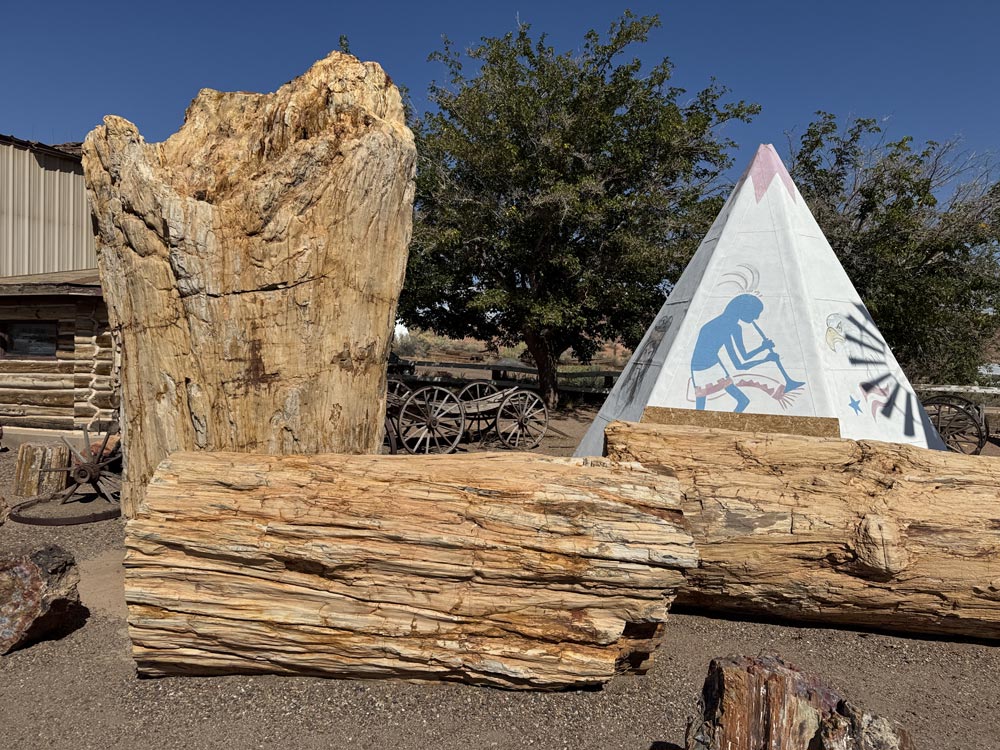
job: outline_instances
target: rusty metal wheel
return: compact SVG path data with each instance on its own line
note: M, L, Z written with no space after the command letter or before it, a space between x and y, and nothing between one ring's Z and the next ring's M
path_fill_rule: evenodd
M511 449L529 450L538 446L547 431L548 423L547 409L541 398L532 391L518 390L506 397L500 405L496 418L496 431L502 442Z
M397 418L397 433L400 445L410 454L445 454L454 452L462 438L465 426L465 417L462 403L454 393L440 386L428 386L412 392L404 401Z

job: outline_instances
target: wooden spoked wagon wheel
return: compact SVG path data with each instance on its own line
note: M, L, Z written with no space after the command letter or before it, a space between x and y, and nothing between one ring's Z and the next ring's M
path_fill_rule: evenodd
M395 378L389 378L387 384L387 394L390 400L394 397L398 399L404 399L414 390L402 380Z
M69 466L52 467L39 469L44 472L57 472L69 474L66 488L57 492L31 498L12 507L9 518L23 524L50 526L71 525L87 523L115 518L120 515L120 503L122 456L117 424L113 424L93 442L87 429L83 428L83 449L79 450L63 436L62 440L70 450L71 457ZM73 501L93 500L95 494L109 504L99 511L78 515L33 515L26 512L31 509L49 503L64 505Z
M461 440L465 426L465 415L461 402L455 394L445 388L437 386L428 386L412 392L404 401L397 417L397 435L401 446L410 454L442 454L454 452Z
M397 430L397 421L399 413L406 399L413 392L411 387L399 378L390 377L387 381L386 412L382 445L380 447L379 454L397 455L399 448L399 436Z
M491 382L486 379L469 383L459 392L458 397L462 403L466 418L466 432L471 433L482 433L491 429L495 420L496 413L487 409L481 409L476 407L490 396L498 392L497 387ZM472 409L469 405L475 405Z
M386 416L384 420L384 425L383 440L379 452L380 455L396 455L398 452L398 439L396 433L396 426L394 422L390 417Z
M974 403L960 397L948 396L934 396L923 401L924 408L931 422L935 427L948 448L953 451L971 455L979 454L985 445L988 437L987 430Z
M496 431L502 442L509 448L529 450L538 446L545 434L548 424L548 414L544 403L540 397L532 391L516 390L502 401L496 415Z

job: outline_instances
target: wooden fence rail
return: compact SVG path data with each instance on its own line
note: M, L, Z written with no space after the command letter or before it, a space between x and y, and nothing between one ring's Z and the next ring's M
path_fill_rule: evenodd
M492 380L507 380L511 373L536 375L536 368L528 365L499 362L457 362L422 360L402 360L400 364L417 367L458 370L490 371ZM622 371L618 370L595 370L563 370L558 372L558 379L563 380L575 380L595 378L602 378L604 388L610 389Z

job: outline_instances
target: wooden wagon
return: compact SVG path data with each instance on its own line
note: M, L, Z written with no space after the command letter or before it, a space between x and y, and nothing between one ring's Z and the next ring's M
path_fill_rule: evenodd
M495 442L504 447L516 450L531 450L539 445L547 430L548 414L543 401L535 392L519 387L499 389L488 381L475 381L456 393L445 387L433 385L413 390L400 380L390 380L387 399L386 434L386 451L392 453L402 450L413 454L453 453L463 441Z

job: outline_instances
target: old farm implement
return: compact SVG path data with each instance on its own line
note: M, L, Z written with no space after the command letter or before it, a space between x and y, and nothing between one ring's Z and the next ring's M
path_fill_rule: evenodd
M939 393L925 398L922 402L929 419L939 433L949 450L972 455L979 454L986 444L989 437L989 431L984 408L969 399L950 393Z
M386 448L389 452L403 451L415 454L453 453L464 443L492 444L514 450L531 450L539 445L548 427L548 413L542 399L532 391L518 387L499 389L488 381L476 381L466 386L457 393L445 387L432 385L413 390L400 380L390 380L387 397Z
M117 425L113 424L92 440L87 428L83 428L83 448L79 449L66 439L62 438L70 453L69 465L40 467L39 472L67 474L65 487L56 491L29 498L13 506L10 512L10 519L23 524L48 526L74 525L116 518L121 514L120 501L122 454ZM85 507L93 501L99 509L84 513L67 513L64 509L67 504L77 502Z

